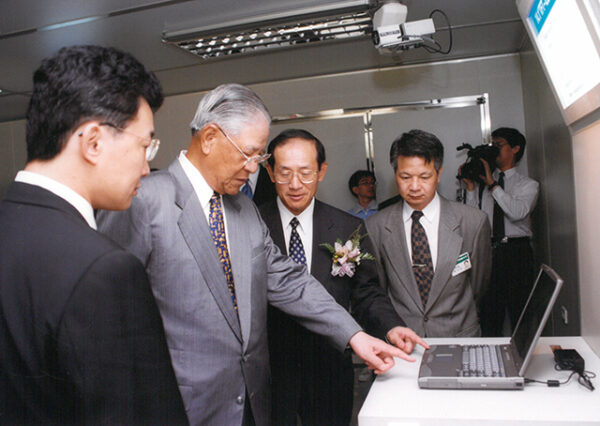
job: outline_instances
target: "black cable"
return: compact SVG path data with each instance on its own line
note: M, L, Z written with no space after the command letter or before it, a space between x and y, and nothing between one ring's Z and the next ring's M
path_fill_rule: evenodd
M574 371L573 370L566 380L562 381L562 382L558 380L552 379L544 381L537 380L528 378L524 378L526 384L527 383L532 383L532 382L536 383L545 384L550 387L558 387L558 386L567 384L571 379L572 377L576 372Z
M592 391L595 389L592 383L591 384L591 379L596 378L596 373L590 371L579 369L577 370L573 368L562 368L559 364L555 364L555 370L560 371L571 371L571 374L564 381L560 381L555 379L551 379L544 381L533 379L528 378L524 378L525 383L536 383L545 384L549 387L558 387L567 384L575 374L578 374L578 382L583 386Z
M447 23L448 30L449 36L449 45L446 51L442 51L440 45L436 42L437 45L440 46L440 50L435 51L437 50L432 49L434 52L443 54L447 54L451 51L453 43L452 29L451 24L448 17L442 10L438 9L435 9L430 13L429 18L434 19L432 18L435 13L439 13L443 15Z

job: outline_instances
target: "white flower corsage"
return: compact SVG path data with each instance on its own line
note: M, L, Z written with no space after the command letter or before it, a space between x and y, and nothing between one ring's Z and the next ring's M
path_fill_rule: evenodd
M370 254L366 252L361 252L360 247L360 240L368 234L360 235L361 224L359 226L350 236L348 240L344 243L338 238L334 245L323 243L320 245L328 249L333 256L332 259L332 269L331 274L334 276L338 276L342 277L346 275L349 277L353 276L357 267L363 259L368 260L374 260L375 258Z

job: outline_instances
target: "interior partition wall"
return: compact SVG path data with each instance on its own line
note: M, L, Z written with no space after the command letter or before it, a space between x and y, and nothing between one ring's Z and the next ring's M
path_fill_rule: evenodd
M435 134L445 146L445 157L439 191L444 197L453 200L461 197L460 185L456 177L457 168L467 159L466 150L456 151L464 142L474 146L491 141L489 95L485 93L477 95L432 99L394 104L334 109L277 116L273 118L272 136L287 128L302 128L308 130L321 140L326 148L328 167L326 178L319 185L317 196L322 200L345 210L349 209L356 201L348 187L348 181L353 172L359 169L365 169L375 172L377 179L377 192L379 202L398 194L389 157L390 144L404 132L414 129L420 129Z

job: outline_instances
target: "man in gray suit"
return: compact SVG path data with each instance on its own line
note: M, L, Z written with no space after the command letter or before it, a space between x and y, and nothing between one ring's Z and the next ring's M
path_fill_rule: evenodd
M272 305L292 316L312 331L326 336L341 352L348 345L377 372L383 373L393 366L393 355L412 361L404 352L364 333L352 318L302 266L283 255L271 239L254 203L238 191L259 164L269 157L264 152L268 140L270 116L263 103L254 92L244 86L230 84L220 86L203 97L191 124L192 139L189 147L166 169L152 174L143 181L137 197L129 210L120 214L102 212L99 217L100 229L110 235L141 259L145 266L164 322L173 365L190 423L208 425L269 424L270 410L269 385L269 360L267 342L267 304Z
M481 332L478 311L478 305L483 289L488 285L491 265L490 226L485 214L474 208L450 201L437 194L437 186L440 180L443 158L443 146L435 135L419 130L411 130L393 142L390 152L390 162L395 172L396 181L403 200L376 214L366 220L367 229L375 248L380 281L387 291L397 312L418 335L432 337L479 336Z

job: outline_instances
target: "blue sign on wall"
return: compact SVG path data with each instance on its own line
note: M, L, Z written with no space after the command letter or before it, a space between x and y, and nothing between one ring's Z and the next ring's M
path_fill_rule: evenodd
M535 0L530 10L528 17L536 31L537 34L539 34L556 0Z

